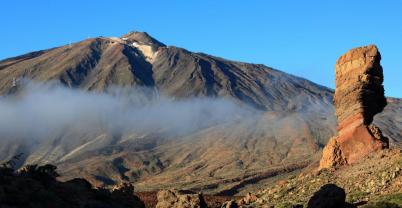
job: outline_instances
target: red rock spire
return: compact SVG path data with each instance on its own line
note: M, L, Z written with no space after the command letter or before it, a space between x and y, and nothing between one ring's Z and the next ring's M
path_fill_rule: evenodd
M335 67L336 77L336 88L334 97L334 101L338 123L338 136L331 138L327 145L323 151L323 156L320 163L320 168L327 168L344 164L350 164L370 153L388 147L388 139L383 136L379 128L371 124L373 120L374 115L382 111L386 104L386 98L384 97L383 78L383 72L380 64L381 56L375 44L363 47L355 48L343 55L338 59Z

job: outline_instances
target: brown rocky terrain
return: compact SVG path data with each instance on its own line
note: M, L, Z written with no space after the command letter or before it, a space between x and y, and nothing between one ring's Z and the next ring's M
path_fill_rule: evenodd
M18 97L23 90L18 80L26 79L44 82L58 81L66 87L85 91L106 93L109 87L146 87L152 92L150 97L165 96L179 100L194 97L223 97L243 106L252 108L259 115L254 119L244 119L240 118L233 122L223 123L203 127L181 135L167 136L163 134L165 128L143 133L133 131L121 133L110 132L100 128L85 129L79 127L82 123L78 121L67 128L56 129L44 139L33 142L36 148L29 148L27 143L22 143L20 139L2 135L0 142L0 159L6 160L12 155L23 152L26 156L19 165L45 162L57 165L64 181L83 176L96 186L106 185L111 187L125 181L134 183L137 191L148 191L173 188L187 189L209 193L242 194L260 184L271 183L270 178L283 174L302 169L318 159L321 150L329 138L335 134L336 120L334 116L332 101L333 91L329 89L306 80L263 65L231 61L201 53L196 53L172 46L166 46L145 33L133 32L118 38L97 37L68 45L22 55L0 61L0 93L5 97ZM401 99L393 99L383 112L377 115L374 121L390 139L391 147L401 143Z
M174 190L162 190L157 193L157 198L158 204L157 202L156 208L164 208L168 207L175 208L189 207L194 208L207 208L207 205L204 199L202 194L196 193L181 193L180 191Z
M241 196L226 196L220 195L202 194L202 197L205 202L209 208L219 208L229 201L233 200L238 200L244 198ZM137 195L144 203L146 208L155 208L158 202L158 198L157 197L158 191L153 191L151 192L136 192L135 195ZM184 191L177 191L182 193L180 194L182 195L186 195L186 193L194 194L194 192L188 191L182 192Z
M386 99L384 96L384 90L382 85L383 79L382 68L380 64L381 56L376 46L372 45L353 49L340 57L337 62L335 67L336 75L336 88L334 98L335 109L338 122L338 135L330 140L323 151L323 157L320 163L320 168L328 168L339 165L350 164L355 162L369 153L389 147L389 143L388 138L384 137L380 129L372 123L374 115L382 111L386 105Z
M346 202L356 206L371 207L395 207L402 206L402 153L400 149L391 149L373 153L350 165L342 167L336 170L324 169L316 172L317 164L306 169L302 173L293 175L286 177L278 178L277 183L253 194L254 200L245 203L246 200L238 200L237 203L242 204L243 207L291 207L295 205L306 206L313 194L326 184L335 184L345 190L346 194ZM388 203L388 206L384 205Z

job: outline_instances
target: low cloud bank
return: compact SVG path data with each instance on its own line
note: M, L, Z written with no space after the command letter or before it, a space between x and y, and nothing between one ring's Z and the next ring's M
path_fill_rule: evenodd
M0 97L0 134L2 138L12 138L35 140L46 138L53 132L74 126L80 126L88 131L92 128L101 129L107 132L121 134L132 131L145 132L162 129L171 134L183 134L213 125L226 122L234 121L239 118L253 114L248 109L244 108L229 100L220 98L193 98L178 100L159 95L155 89L140 88L136 90L123 88L110 88L107 93L91 92L67 88L60 85L37 83L26 81L21 86L20 92L14 95Z

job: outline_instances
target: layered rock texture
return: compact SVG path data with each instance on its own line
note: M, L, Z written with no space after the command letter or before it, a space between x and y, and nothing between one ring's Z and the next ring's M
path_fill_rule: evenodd
M336 64L336 88L334 97L334 101L338 123L338 136L330 139L323 151L323 157L320 163L320 168L327 168L340 165L353 163L370 153L388 147L388 139L382 135L381 130L376 126L371 124L375 115L383 110L387 103L384 93L383 83L383 71L380 64L381 56L375 44L363 47L355 48L340 57Z

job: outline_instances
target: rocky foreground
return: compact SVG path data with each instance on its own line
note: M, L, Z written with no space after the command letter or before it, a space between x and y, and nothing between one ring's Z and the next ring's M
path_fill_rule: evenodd
M385 202L402 206L402 151L398 149L393 149L389 150L385 150L371 154L360 161L351 165L345 166L338 169L325 169L318 171L306 171L298 175L293 175L286 179L278 181L278 183L261 191L254 194L252 201L240 200L238 203L245 207L291 207L294 205L307 206L310 199L320 188L326 184L333 184L345 190L346 196L346 202L351 205L358 206L362 205L370 207L371 205Z
M196 193L187 191L169 190L163 190L153 194L154 200L148 200L143 195L141 198L146 200L146 206L151 207L164 208L173 207L178 208L185 207L204 208L208 207L213 208L234 208L239 207L248 208L271 207L298 207L321 208L364 207L402 207L402 150L398 149L391 149L374 153L353 164L339 168L317 170L318 163L313 167L306 168L303 172L280 179L274 184L260 191L253 193L249 193L242 197L226 197L227 201L219 200L217 196L204 195L200 193Z
M141 208L146 207L138 197L133 194L134 189L132 185L127 184L117 187L113 190L109 190L101 188L95 188L86 180L77 178L69 181L63 182L56 180L58 176L55 166L49 165L40 166L34 165L27 166L17 171L10 167L10 163L4 163L0 169L0 208L52 208L56 207L61 208Z
M128 208L155 207L159 208L184 207L201 208L205 207L216 208L245 207L243 208L257 207L402 207L402 149L391 149L372 153L356 163L338 168L317 170L318 163L297 174L293 174L279 180L274 184L254 193L250 193L243 197L230 197L206 195L189 191L163 190L157 193L137 194L141 197L134 196L133 187L127 185L118 187L114 190L108 190L94 187L84 179L76 179L66 182L60 182L55 179L57 175L54 166L31 166L24 168L17 172L13 172L9 169L2 167L0 173L0 207L86 207L90 208L101 207L115 207Z

